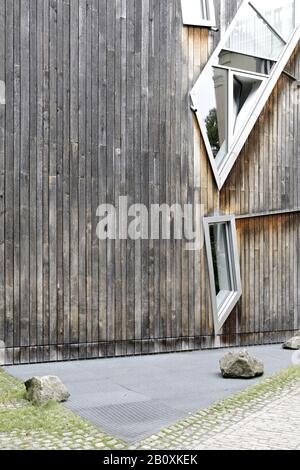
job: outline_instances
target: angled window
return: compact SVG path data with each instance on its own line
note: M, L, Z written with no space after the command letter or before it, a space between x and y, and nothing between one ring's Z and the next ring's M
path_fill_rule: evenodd
M185 25L197 26L212 27L216 26L215 17L214 4L213 0L181 0L183 23Z
M263 17L258 14L256 8L255 10L250 2L242 11L235 21L234 26L227 41L226 40L225 48L253 56L266 57L276 60L279 56L285 44L285 41L277 31L269 25Z
M191 93L191 97L204 140L217 185L221 189L260 114L297 44L300 39L299 1L293 0L244 0L234 20L200 76Z
M212 217L204 219L204 228L211 292L215 332L217 335L240 298L242 293L236 233L235 220L233 216L225 216L223 217Z
M252 5L261 13L268 23L274 27L283 38L287 41L292 33L295 27L296 23L296 6L297 0L256 0L252 0Z

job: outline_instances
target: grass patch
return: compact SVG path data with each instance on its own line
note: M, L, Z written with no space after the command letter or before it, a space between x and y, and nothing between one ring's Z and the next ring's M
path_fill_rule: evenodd
M90 425L61 405L57 403L50 402L46 405L37 407L32 405L23 408L9 409L4 411L0 411L0 432L25 431L45 431L51 433L56 432L54 433L62 434L66 432L74 432L80 430L87 431L90 429Z
M83 440L88 437L92 437L95 441L104 443L108 449L114 447L109 442L113 440L118 444L124 444L119 440L102 432L95 426L74 413L59 403L54 402L50 402L43 406L36 406L29 404L26 406L15 408L0 408L0 433L8 434L13 432L15 435L24 436L24 433L29 436L33 433L41 432L41 435L46 433L51 439L51 435L55 435L56 439L61 436L62 438L67 434L71 437L83 436ZM23 383L12 377L0 368L0 404L17 403L22 403L25 396L25 387ZM35 439L39 441L38 434Z
M9 375L0 368L0 403L4 403L17 401L25 397L25 387L23 383Z

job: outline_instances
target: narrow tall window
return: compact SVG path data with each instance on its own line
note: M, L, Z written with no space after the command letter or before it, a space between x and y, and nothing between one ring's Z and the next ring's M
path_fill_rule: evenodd
M213 217L204 219L205 238L209 271L215 332L217 335L240 298L242 293L236 233L235 220L233 216L227 217Z
M213 0L181 0L182 10L183 24L188 25L195 26L214 27L216 24L215 17L214 4Z

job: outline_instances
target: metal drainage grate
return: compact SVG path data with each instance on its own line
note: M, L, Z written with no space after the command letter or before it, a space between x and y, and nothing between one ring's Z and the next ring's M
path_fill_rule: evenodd
M137 402L89 408L77 408L76 411L81 416L99 426L102 430L119 438L126 442L131 443L146 437L157 432L162 428L176 421L186 415L183 411L170 408L160 401L154 400Z

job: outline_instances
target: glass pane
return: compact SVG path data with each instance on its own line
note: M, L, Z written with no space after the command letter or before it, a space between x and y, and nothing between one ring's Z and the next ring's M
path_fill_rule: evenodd
M268 26L248 4L247 6L243 11L244 13L238 16L233 30L226 44L225 48L249 55L254 55L260 57L264 57L277 60L285 44L273 32Z
M224 298L224 294L232 291L233 289L231 279L228 248L227 231L227 223L220 223L218 224L210 225L210 238L212 254L214 274L215 286L217 297L217 302Z
M202 21L200 20L207 20L206 5L206 1L200 0L182 0L182 6L183 22L186 24L196 24L200 22Z
M257 9L276 30L281 34L284 39L288 40L293 31L295 27L295 0L253 0L252 3Z
M262 83L262 81L251 77L247 77L236 75L233 79L233 134L240 130L241 126L245 123L251 111L252 107L255 103L257 92Z
M226 50L222 50L219 56L219 65L225 66L230 68L234 68L251 72L264 74L265 75L269 75L273 66L275 62L272 61L251 56L237 53Z
M203 86L200 87L199 92L199 103L201 103L201 107L199 110L206 127L208 137L214 157L222 158L227 152L227 104L228 100L227 96L228 84L228 71L213 66L203 77Z

